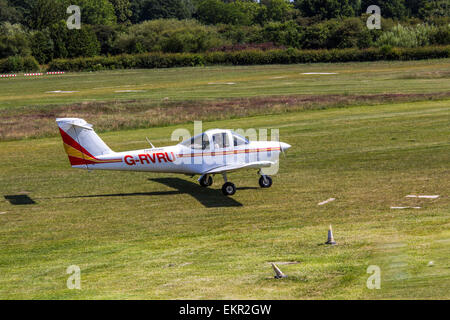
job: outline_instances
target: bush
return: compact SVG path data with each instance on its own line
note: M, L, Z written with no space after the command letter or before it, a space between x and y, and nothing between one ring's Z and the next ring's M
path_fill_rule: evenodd
M0 59L5 58L16 55L25 56L31 54L30 46L27 34L26 32L20 24L15 24L13 25L7 22L0 23Z
M31 49L32 55L37 59L40 64L44 64L47 63L53 59L53 53L54 47L53 42L47 29L44 31L36 31L30 35Z
M200 52L223 45L230 44L229 41L225 40L218 32L216 27L200 25L196 20L185 20L181 21L174 19L160 19L158 20L147 21L140 24L131 26L126 32L119 35L115 41L114 45L119 53L127 53L131 54L149 52L161 51L169 53L180 52Z
M387 45L381 48L358 49L354 48L347 49L317 50L300 50L291 48L284 50L245 50L229 52L218 51L203 53L152 53L132 55L123 55L107 57L102 57L67 59L55 59L49 65L50 71L90 71L112 69L137 68L161 68L195 66L226 64L231 65L250 65L304 63L329 62L369 61L386 60L412 60L450 57L450 46L413 48L394 48Z
M391 30L383 33L380 36L377 40L375 44L376 47L381 47L387 45L395 47L413 48L425 46L432 44L431 40L434 33L435 35L437 31L437 27L430 25L424 24L420 24L414 27L405 27L401 25L398 25Z
M436 29L430 36L430 42L434 45L449 45L450 43L450 24L446 26L442 26Z
M21 72L19 71L28 72L39 71L40 68L38 63L34 57L30 56L25 57L15 56L11 56L7 58L0 60L0 73L4 73Z
M303 30L298 24L293 21L283 22L271 22L265 25L263 31L263 38L268 41L274 43L278 45L288 46L296 48L300 48L302 43L302 36Z

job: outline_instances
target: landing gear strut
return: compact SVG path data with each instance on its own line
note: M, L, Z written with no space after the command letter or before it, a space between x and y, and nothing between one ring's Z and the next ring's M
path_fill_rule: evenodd
M224 173L222 174L225 182L222 187L222 191L224 195L229 196L235 194L236 190L236 186L232 183L227 181L227 178L226 173Z
M208 175L202 175L199 180L200 185L203 187L207 187L212 185L213 181L212 176Z

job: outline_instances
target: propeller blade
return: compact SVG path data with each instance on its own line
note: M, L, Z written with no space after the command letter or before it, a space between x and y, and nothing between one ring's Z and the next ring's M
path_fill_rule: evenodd
M282 147L281 144L281 143L279 140L280 149L285 159L286 157L286 156L285 152Z

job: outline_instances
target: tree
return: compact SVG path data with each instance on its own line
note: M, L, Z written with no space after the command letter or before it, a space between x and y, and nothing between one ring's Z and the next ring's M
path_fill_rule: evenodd
M188 5L189 1L177 0L146 0L143 5L141 11L140 21L159 19L163 18L167 18L186 19L191 18L192 14L190 7Z
M109 0L113 6L114 8L116 18L118 23L125 24L130 24L130 18L132 14L132 12L130 9L131 5L129 0Z
M0 59L15 55L22 56L26 56L31 53L30 49L29 42L27 35L20 24L12 24L8 22L5 22L0 25Z
M282 45L291 47L300 48L301 47L302 33L302 28L298 24L293 21L283 22L270 22L265 25L263 31L263 36L265 41L269 41L274 43L278 45Z
M95 34L90 27L85 26L79 30L75 29L68 32L68 36L66 46L69 58L80 57L90 57L98 55L100 52L100 44L97 39Z
M53 44L53 58L65 58L86 57L98 55L100 52L100 44L96 37L95 33L89 25L85 25L80 29L75 29L69 30L66 25L65 21L59 21L51 26L49 29L49 33Z
M71 0L70 4L79 6L81 10L81 24L100 25L111 25L116 23L116 19L115 12L113 5L107 0Z
M29 13L27 17L28 26L36 30L42 30L46 28L57 21L65 19L66 15L66 9L69 5L67 0L35 0L31 5Z
M69 31L64 21L59 21L49 27L49 32L51 36L53 43L53 58L68 58L68 52L66 47L66 43L68 36Z
M241 13L242 13L241 19L239 24L244 25L251 25L255 23L258 15L261 10L261 6L256 2L252 0L236 0L230 3L230 5L235 8L232 8L235 10Z
M406 17L406 9L404 3L406 2L403 0L362 0L361 6L363 13L371 5L376 5L380 7L381 11L381 16L384 18L395 18L400 19Z
M114 46L122 53L136 53L156 51L173 52L200 52L229 43L223 40L217 32L216 27L203 25L195 20L159 19L158 20L146 21L128 28L127 33L119 34Z
M104 55L113 54L117 54L117 48L114 47L114 43L117 38L119 32L127 29L122 26L114 26L100 25L92 26L92 28L95 33L98 40L100 44L100 53Z
M20 22L22 19L22 15L20 11L16 8L10 5L8 1L6 0L0 0L0 22L9 22L13 24L16 23Z
M422 18L435 17L450 17L450 4L448 0L441 0L427 1L421 0L418 12L420 17Z
M35 57L37 61L41 64L47 63L53 59L53 49L54 51L53 41L48 30L41 31L39 30L32 33L30 38L31 46L31 50L33 57Z
M248 19L246 15L239 5L235 5L232 3L225 3L220 0L204 0L199 3L196 14L196 18L201 21L207 24L218 24L222 23L227 24L248 24Z
M340 17L349 17L355 15L355 8L359 7L358 3L353 0L295 0L295 7L301 11L301 15L308 17L318 17L323 20L335 18Z
M372 36L369 30L360 18L351 17L341 20L330 20L326 22L329 24L331 33L327 41L327 48L354 48L359 47L364 48L369 47L372 43Z
M261 24L271 21L277 21L284 22L292 19L295 14L294 6L290 2L289 0L261 0L262 7L259 15L258 19Z

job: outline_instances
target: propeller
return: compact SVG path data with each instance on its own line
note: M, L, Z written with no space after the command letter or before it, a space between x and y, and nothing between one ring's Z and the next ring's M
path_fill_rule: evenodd
M286 157L286 155L284 149L283 150L280 140L279 142L280 150L282 153L284 157L285 159Z

